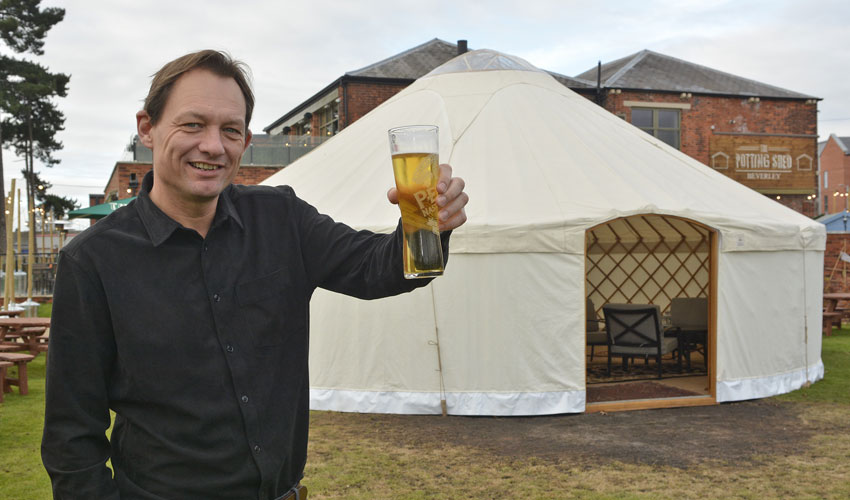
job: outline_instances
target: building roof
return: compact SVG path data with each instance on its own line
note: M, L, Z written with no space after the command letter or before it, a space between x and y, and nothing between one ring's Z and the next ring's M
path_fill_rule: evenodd
M414 80L423 76L439 66L458 56L458 45L435 38L429 41L383 60L357 70L347 72L346 75L350 76ZM569 88L595 88L595 81L581 80L554 72L546 71L557 80Z
M837 145L841 148L845 155L850 155L850 137L839 137L831 133L830 137L834 139Z
M448 61L458 55L458 48L456 44L434 38L434 39L395 55L357 70L346 72L347 76L401 79L409 79L414 80L424 75L438 66Z
M573 90L590 89L595 89L596 85L595 81L590 81L577 78L571 77L554 72L546 70L547 72L563 85Z
M299 116L314 103L324 98L330 93L334 93L343 79L362 78L369 78L406 81L411 82L458 55L458 45L435 38L429 41L387 58L359 69L347 72L311 97L286 113L263 129L267 133L297 115Z
M644 50L631 55L602 65L602 87L613 88L684 92L707 94L796 99L818 99L812 96L784 89L727 73L648 50ZM579 80L596 81L597 69L595 66L577 76Z
M342 78L370 78L407 81L412 82L452 59L458 56L458 44L436 38L382 60L359 69L347 72L341 77L267 126L262 129L268 132L294 116L303 114L303 110L308 108L310 104L330 92L334 91ZM574 90L592 89L596 87L595 78L591 81L582 80L553 72L546 71L562 84Z
M846 211L829 214L825 214L815 219L815 221L822 223L826 226L827 233L838 233L847 232L848 226L848 220L850 220L850 212Z

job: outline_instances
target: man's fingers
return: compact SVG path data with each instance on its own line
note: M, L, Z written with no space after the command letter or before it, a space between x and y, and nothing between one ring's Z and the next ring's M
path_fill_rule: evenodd
M439 176L436 189L438 194L436 202L439 207L439 229L443 231L452 230L464 224L467 220L465 209L470 197L464 192L466 182L461 178L452 176L452 167L448 164L439 164ZM394 204L399 204L399 192L394 186L387 191L387 199Z
M459 211L454 213L445 221L441 220L438 227L442 231L452 230L455 229L463 224L467 221L467 217L464 208Z
M398 192L397 188L393 187L388 190L387 195L388 200L393 204L398 204Z
M440 206L439 218L442 220L447 220L457 213L463 210L469 199L468 195L465 193L460 193L457 197L448 201L446 205Z
M437 192L441 194L445 193L450 186L452 180L452 167L448 164L439 164L439 173L440 171L437 187Z
M440 207L444 207L456 200L463 191L465 187L465 181L461 178L452 178L447 187L437 198L437 202Z

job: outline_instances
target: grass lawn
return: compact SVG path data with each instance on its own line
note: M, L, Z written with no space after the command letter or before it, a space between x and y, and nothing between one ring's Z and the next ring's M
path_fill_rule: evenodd
M774 499L795 498L850 498L850 328L822 338L826 378L809 387L770 400L776 405L792 408L799 416L794 425L805 426L812 431L805 444L793 453L762 455L757 449L745 464L728 462L720 452L715 460L684 467L642 463L623 463L615 460L601 461L590 466L556 459L530 456L507 457L484 450L439 440L410 443L386 438L379 424L381 416L312 412L310 451L304 480L311 490L310 499L373 499L478 498L517 497L539 499L579 498L593 500L604 499L709 498ZM0 407L0 498L7 500L42 500L50 498L49 480L41 465L39 449L43 417L45 356L40 356L30 364L30 395L8 394Z
M835 329L830 337L823 337L822 358L825 368L824 379L810 386L775 398L782 401L807 402L817 402L836 403L850 406L850 328L841 330Z
M45 384L45 355L38 355L28 366L29 395L19 396L17 387L13 388L13 393L5 395L4 402L0 404L0 498L7 500L44 500L52 497L49 479L41 463L39 450L43 423ZM38 316L49 317L53 304L44 304L39 307Z

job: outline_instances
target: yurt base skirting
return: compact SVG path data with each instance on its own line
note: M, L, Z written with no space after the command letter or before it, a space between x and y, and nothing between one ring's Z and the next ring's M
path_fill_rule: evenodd
M580 391L546 392L501 393L493 392L482 393L472 392L446 392L445 397L449 415L479 416L483 415L496 416L526 416L583 412L585 405L585 391ZM344 411L366 413L412 414L442 414L440 392L365 391L310 388L310 406L312 410Z

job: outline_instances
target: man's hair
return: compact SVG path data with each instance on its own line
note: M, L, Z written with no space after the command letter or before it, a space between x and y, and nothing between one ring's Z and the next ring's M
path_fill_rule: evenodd
M144 102L144 110L148 113L152 124L156 124L161 116L174 83L185 73L194 69L206 69L221 77L231 77L236 81L244 97L246 108L245 125L247 130L251 118L254 105L254 97L247 74L248 68L243 62L233 59L224 52L212 50L203 50L182 56L164 65L159 71L154 74L149 92Z

